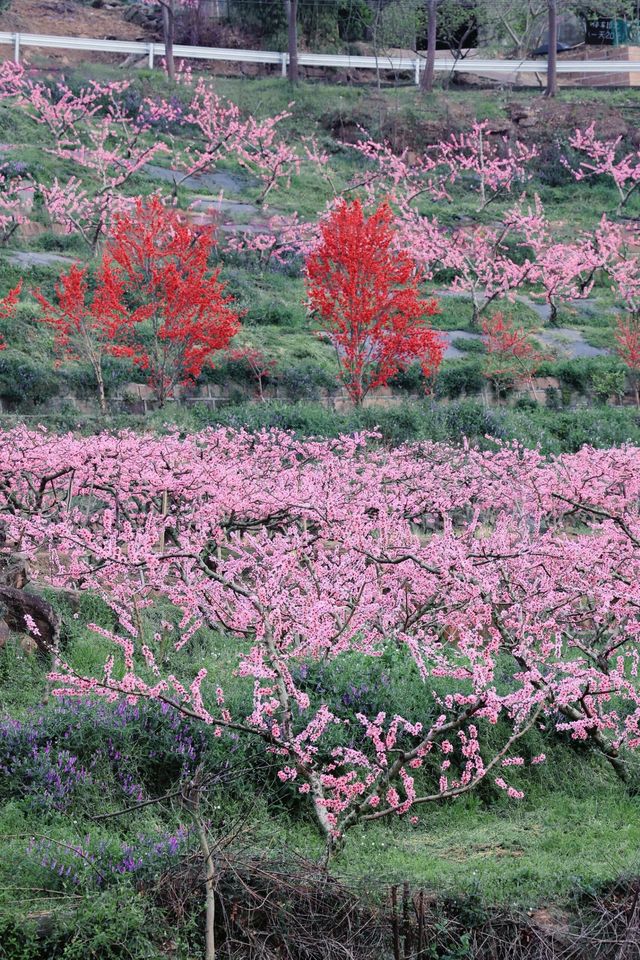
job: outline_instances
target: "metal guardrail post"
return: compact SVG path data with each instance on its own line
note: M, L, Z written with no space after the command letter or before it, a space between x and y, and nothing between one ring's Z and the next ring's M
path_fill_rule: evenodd
M419 86L420 84L420 58L416 58L415 62L414 73L414 80L416 85Z
M20 34L16 33L14 36L14 60L16 64L20 64Z
M148 65L149 69L154 69L154 43L149 41L148 48Z
M286 77L287 76L288 54L283 52L281 55L281 76Z

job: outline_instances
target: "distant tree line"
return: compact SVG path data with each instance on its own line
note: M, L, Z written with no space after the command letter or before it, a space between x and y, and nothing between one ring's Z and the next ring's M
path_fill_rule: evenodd
M298 52L300 45L313 50L344 49L346 44L367 43L382 54L397 47L419 51L426 58L420 84L425 92L433 90L436 50L448 50L457 60L478 46L518 59L544 56L548 58L546 96L554 96L557 90L556 65L558 52L579 43L589 33L588 24L606 24L609 17L623 27L626 20L638 21L638 0L137 0L143 6L155 8L161 14L169 75L174 77L173 46L178 19L183 26L186 42L201 44L203 22L213 17L241 27L275 49L287 48L289 54L288 77L295 84L299 79ZM590 29L591 37L601 37L603 42L622 42L630 31L622 29L604 30Z

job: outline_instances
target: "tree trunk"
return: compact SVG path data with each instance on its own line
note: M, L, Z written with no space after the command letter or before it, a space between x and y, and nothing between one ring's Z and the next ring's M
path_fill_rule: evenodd
M298 0L285 0L285 12L287 17L288 33L288 52L289 56L288 75L290 83L295 84L299 81L298 56L297 18Z
M167 76L174 83L176 76L173 50L175 26L174 0L167 0L162 3L163 23L163 29L165 49L165 60Z
M199 46L201 41L202 0L197 0L196 6L191 8L190 13L190 44L194 46Z
M205 866L205 876L204 880L206 901L205 928L205 960L216 960L215 933L215 869L211 851L208 841L205 824L197 812L194 816L199 840Z
M550 98L556 96L557 92L557 53L558 33L557 10L557 0L547 0L548 4L548 51L547 74L547 84L544 96Z
M421 78L421 87L424 92L431 92L433 88L435 68L436 44L437 20L437 0L427 0L428 27L427 40L427 55L425 69Z
M97 384L99 402L101 413L106 415L108 411L106 401L104 381L100 361L94 366Z

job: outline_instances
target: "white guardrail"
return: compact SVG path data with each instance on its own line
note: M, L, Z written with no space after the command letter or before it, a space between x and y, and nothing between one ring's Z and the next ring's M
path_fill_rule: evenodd
M0 32L0 46L8 45L13 47L13 60L19 63L21 48L26 47L57 49L71 51L87 51L146 56L150 68L154 66L155 58L165 56L164 44L156 42L124 41L103 39ZM423 57L361 56L317 54L299 52L298 59L300 65L383 71L412 71L417 85L425 62ZM502 75L518 73L547 74L547 60L455 59L451 57L436 58L435 71ZM289 56L282 52L174 45L174 56L179 59L197 59L241 63L280 64L282 74L286 76ZM592 74L608 74L640 72L640 62L601 60L557 61L557 74L583 73Z

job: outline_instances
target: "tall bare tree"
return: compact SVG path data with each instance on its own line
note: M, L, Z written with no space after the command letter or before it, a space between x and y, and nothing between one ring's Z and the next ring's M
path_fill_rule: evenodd
M425 69L421 77L421 89L426 92L431 92L433 88L435 69L436 46L437 24L437 6L438 0L427 0L426 8L427 14L427 53Z
M297 19L298 15L298 0L284 0L284 4L288 30L288 53L289 57L288 70L288 76L289 80L293 85L299 81L298 50Z
M548 10L548 42L547 65L547 82L544 96L548 98L555 97L557 92L557 56L558 34L558 11L557 0L547 0Z

